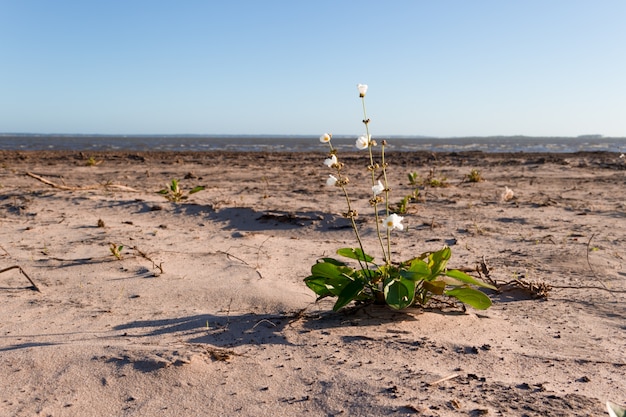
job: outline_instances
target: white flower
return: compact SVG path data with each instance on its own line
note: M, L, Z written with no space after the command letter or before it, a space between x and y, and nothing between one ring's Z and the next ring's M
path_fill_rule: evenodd
M332 135L328 134L329 133L325 133L319 137L321 143L326 143L330 142Z
M364 84L357 84L357 88L359 92L359 96L361 97L365 97L368 87L368 85Z
M368 136L362 135L357 139L356 144L357 149L362 150L367 149L370 143Z
M328 186L332 186L336 185L336 184L338 180L335 176L331 175L329 175L329 177L326 182L327 187Z
M380 180L379 180L377 185L372 186L372 190L374 195L378 195L384 191L384 186Z
M389 216L384 220L384 224L386 228L386 229L391 230L395 229L402 230L404 229L404 227L401 223L404 218L404 217L398 215L394 213Z
M328 158L324 160L324 164L329 167L333 167L332 166L337 164L337 157L333 154Z

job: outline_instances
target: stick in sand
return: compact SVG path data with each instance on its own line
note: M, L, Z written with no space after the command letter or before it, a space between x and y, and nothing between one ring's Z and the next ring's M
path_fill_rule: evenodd
M102 188L115 188L124 191L128 191L137 192L138 190L127 186L114 184L109 184L93 185L82 187L72 187L55 183L44 178L38 175L26 171L26 175L27 175L42 182L55 188L63 190L72 191L90 190Z
M41 292L41 291L38 287L33 281L19 265L15 265L10 267L0 270L0 274L1 273L14 269L19 269L19 270L28 280L31 284L32 285L32 289L36 291Z
M436 385L441 383L455 378L459 376L458 374L454 373L447 376L433 382L429 383L430 386Z

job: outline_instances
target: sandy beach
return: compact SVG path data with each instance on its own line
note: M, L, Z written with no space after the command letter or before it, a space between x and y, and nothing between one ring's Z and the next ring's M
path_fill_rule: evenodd
M388 155L392 202L414 191L406 175L411 172L444 180L446 187L421 187L418 201L409 204L403 232L394 232L393 251L402 260L449 245L453 253L450 266L499 284L500 291L486 291L494 305L484 312L439 302L398 312L376 304L332 312L333 300L316 301L303 281L315 261L355 242L340 191L324 185L329 173L321 153L28 152L0 151L0 271L0 350L0 416L603 416L607 400L626 404L626 164L615 153L515 154L405 152ZM342 154L364 237L376 254L374 221L368 214L367 162L363 153ZM176 204L156 193L176 178L186 191L199 184L207 188ZM472 169L478 169L484 181L473 183L465 179ZM502 198L507 186L513 194Z

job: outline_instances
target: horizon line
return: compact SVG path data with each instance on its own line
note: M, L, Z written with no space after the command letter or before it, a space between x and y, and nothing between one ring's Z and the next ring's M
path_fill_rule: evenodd
M226 133L222 134L196 133L169 133L167 134L157 133L53 133L14 132L0 132L0 137L12 136L33 137L49 136L56 137L87 137L91 136L102 137L168 137L189 138L194 137L217 138L222 137L245 138L265 138L269 137L282 138L315 138L320 136L313 134L273 134L269 133L253 134L238 134ZM451 139L474 138L559 138L582 139L626 139L626 136L607 136L599 134L586 134L573 136L561 135L527 135L521 134L507 135L503 134L489 135L438 136L428 135L388 134L390 135L377 135L373 136L379 140L384 138L407 139ZM333 134L333 138L346 139L357 137L362 135L348 134Z

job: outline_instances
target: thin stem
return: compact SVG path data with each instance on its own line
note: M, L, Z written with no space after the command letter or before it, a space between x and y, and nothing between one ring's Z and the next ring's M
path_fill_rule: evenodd
M386 172L385 151L385 145L384 140L381 146L381 160L383 176L385 191L385 203L386 217L389 217L390 213L389 206L389 190L387 176ZM386 262L389 266L391 263L391 243L390 245L391 237L390 239L391 229L389 228L386 229L387 253Z
M360 248L363 255L365 255L364 247L356 223L355 219L355 215L351 207L350 199L348 195L346 187L342 183L341 188L344 193L348 208L348 215L351 221L352 227L354 231L357 240ZM364 266L361 260L362 259L358 259L359 264L362 270L367 270L368 261L364 258L365 265Z
M373 153L372 149L373 147L370 136L369 127L369 119L367 118L367 114L365 102L365 97L361 97L364 118L363 121L366 131L366 137L368 141L368 150L370 161L371 183L373 187L376 182L376 167L374 163ZM390 263L389 259L390 253L389 249L386 254L386 252L380 228L380 219L378 211L378 202L377 197L373 192L373 197L372 202L375 216L376 230L379 242L386 264ZM387 189L387 182L385 177L385 189Z
M348 210L348 217L350 218L352 227L354 232L360 248L363 255L365 255L364 247L355 220L355 214L352 208L351 200L350 199L345 184L345 180L341 173L341 165L337 165L336 170L341 190L342 189L346 202ZM363 264L361 259L357 259L362 270L368 270L368 263L366 259L364 259L365 265ZM328 142L330 150L331 155L335 154L332 144Z

